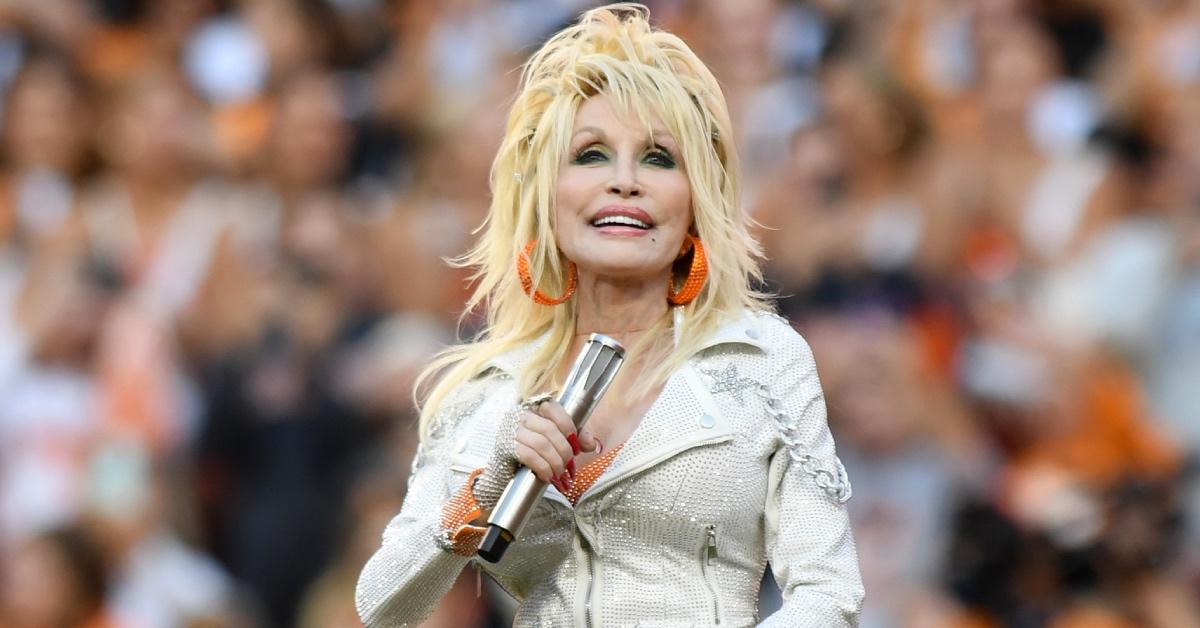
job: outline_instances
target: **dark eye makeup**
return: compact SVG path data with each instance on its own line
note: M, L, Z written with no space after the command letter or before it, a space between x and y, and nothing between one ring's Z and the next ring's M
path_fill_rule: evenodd
M588 146L579 151L571 162L575 164L585 164L592 163L604 160L606 157L605 153L594 146Z
M645 159L651 163L666 168L675 168L676 162L670 152L661 146L656 145L653 149L646 154Z
M676 167L676 161L669 151L660 145L656 144L644 154L642 159L647 163L662 168L672 168ZM571 162L577 165L584 165L605 160L609 156L595 144L594 144L586 146L577 152Z

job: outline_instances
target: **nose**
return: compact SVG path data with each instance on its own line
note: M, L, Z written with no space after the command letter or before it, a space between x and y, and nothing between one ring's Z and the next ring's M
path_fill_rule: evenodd
M637 179L637 166L634 159L619 159L612 171L612 177L608 186L608 191L613 194L624 198L641 196L641 189Z

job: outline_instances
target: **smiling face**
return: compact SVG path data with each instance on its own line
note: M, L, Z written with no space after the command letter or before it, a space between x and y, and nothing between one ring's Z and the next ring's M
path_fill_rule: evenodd
M650 116L651 129L647 130L632 112L621 116L606 95L598 95L583 101L577 112L568 151L560 168L556 191L555 233L560 250L577 265L581 278L591 275L624 280L666 280L673 261L677 258L692 220L690 185L680 155L680 148L657 115Z

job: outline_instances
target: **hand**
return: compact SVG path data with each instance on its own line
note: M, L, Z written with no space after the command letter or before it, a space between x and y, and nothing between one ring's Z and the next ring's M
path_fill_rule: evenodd
M505 488L514 475L519 465L524 464L541 480L552 483L563 493L567 493L573 483L574 467L573 456L582 451L599 451L604 446L589 431L577 436L572 422L558 402L546 401L539 404L517 409L503 417L498 428L493 452L484 471L475 481L473 493L480 508L486 512L494 508Z
M597 452L603 447L592 433L586 430L578 434L574 425L562 406L557 402L552 400L543 402L529 410L523 410L518 417L514 435L516 457L519 463L529 468L540 480L554 484L561 492L566 493L572 488L575 474L574 457L582 452Z

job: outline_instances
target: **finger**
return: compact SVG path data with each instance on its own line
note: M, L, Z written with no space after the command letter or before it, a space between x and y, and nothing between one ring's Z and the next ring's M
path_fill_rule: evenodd
M535 415L525 422L527 432L535 433L545 438L557 451L559 456L564 462L575 455L573 448L565 436L560 432L557 424L549 419ZM531 441L531 445L535 442Z
M566 489L563 494L567 494L573 489L574 481L574 477L568 472L564 472L558 479L563 488Z
M580 446L581 451L592 453L599 453L603 451L603 443L591 432L586 430L579 433L577 440Z
M519 420L519 427L534 431L541 433L554 433L560 431L556 422L552 419L530 411L523 411Z
M563 407L556 401L549 401L538 405L538 413L542 416L553 421L562 435L570 434L576 431L574 423Z
M553 433L549 436L537 432L529 431L523 433L523 437L520 442L534 451L551 466L553 476L561 474L566 470L566 460L570 459L570 455L562 456L562 447L558 447L550 438L555 437L561 440L569 453L569 447L560 434Z
M548 421L548 419L530 410L526 409L520 412L518 416L517 423L518 427L526 427L537 424L540 422Z
M538 479L545 482L549 482L556 475L551 466L538 452L518 440L515 449L517 458L520 463L534 473Z

